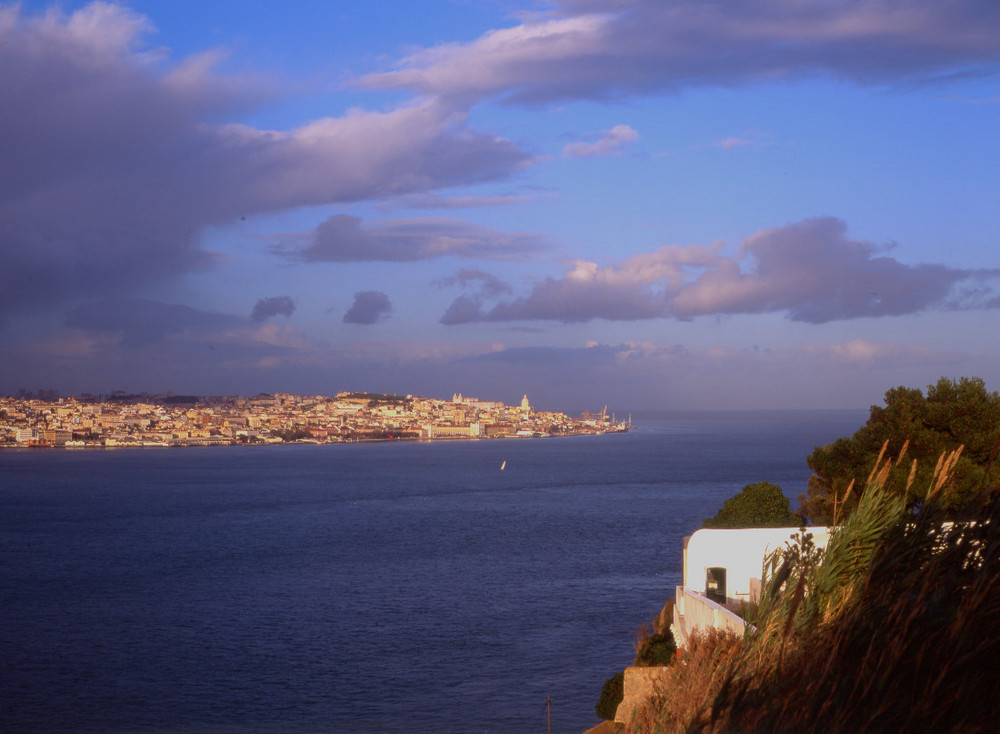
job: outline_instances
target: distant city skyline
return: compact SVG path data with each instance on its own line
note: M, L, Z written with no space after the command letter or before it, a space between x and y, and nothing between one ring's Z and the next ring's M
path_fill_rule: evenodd
M145 0L118 3L23 0L0 10L0 394L53 388L65 395L122 391L208 395L364 391L444 397L459 392L516 404L524 393L548 410L865 408L896 384L922 388L942 377L978 376L1000 389L1000 344L993 336L1000 303L1000 4L986 0L908 1L751 0L706 5L698 0L386 0L348 5L299 0L272 6Z
M631 420L616 421L606 410L577 418L558 411L534 411L525 395L517 406L454 395L448 400L410 396L392 396L364 393L351 393L332 396L263 395L196 398L189 396L148 398L132 395L110 400L0 398L0 447L58 447L185 446L267 444L291 442L330 443L397 440L471 440L505 438L530 438L623 432L631 428Z

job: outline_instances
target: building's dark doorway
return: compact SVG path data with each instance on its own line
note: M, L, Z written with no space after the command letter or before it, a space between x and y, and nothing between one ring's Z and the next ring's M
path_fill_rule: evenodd
M726 568L718 567L707 568L705 592L707 598L720 604L725 604L727 599L726 578Z

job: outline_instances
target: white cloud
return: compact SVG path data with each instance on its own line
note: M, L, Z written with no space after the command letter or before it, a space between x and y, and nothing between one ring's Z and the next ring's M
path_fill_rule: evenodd
M365 76L359 83L373 88L404 89L444 97L495 97L531 104L570 99L595 99L655 92L675 92L692 86L723 86L825 74L866 84L930 78L951 72L980 73L995 69L1000 56L1000 5L979 0L932 0L841 2L822 0L743 0L738 3L707 3L700 0L609 0L578 2L563 0L547 11L521 14L519 25L490 32L467 44L446 44L417 51L402 59L396 70Z
M576 142L568 144L564 147L562 153L564 157L576 158L621 155L623 146L639 139L639 133L629 126L624 124L619 124L608 130L603 131L594 142Z
M750 132L737 136L731 136L715 141L712 146L723 150L730 151L745 148L756 148L766 144L766 135L754 132Z

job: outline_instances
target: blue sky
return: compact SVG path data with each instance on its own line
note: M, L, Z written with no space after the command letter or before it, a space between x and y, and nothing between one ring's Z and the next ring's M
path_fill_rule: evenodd
M217 3L139 0L127 3L0 3L0 365L0 392L54 387L64 394L115 390L209 394L364 390L446 396L454 392L514 402L526 391L537 406L561 410L867 407L893 385L924 386L944 376L980 375L992 390L1000 384L1000 341L995 336L1000 294L1000 5L990 0L745 0L729 2L634 0Z

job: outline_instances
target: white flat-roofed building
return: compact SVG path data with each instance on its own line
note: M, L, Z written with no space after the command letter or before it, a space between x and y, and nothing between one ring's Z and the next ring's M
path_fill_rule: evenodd
M672 629L678 646L684 646L689 635L697 630L711 627L742 632L746 623L732 610L744 602L755 601L759 596L765 561L770 555L792 543L792 536L800 532L800 528L742 528L738 529L701 529L684 539L682 585L676 588L674 614ZM824 549L829 540L831 529L827 527L807 527L806 532L811 534L814 545Z
M714 590L714 594L727 600L748 601L757 593L751 589L758 589L765 559L791 542L792 536L800 532L799 528L742 528L738 529L700 529L685 539L683 565L683 587L708 594L709 568L724 571L725 584ZM805 532L812 534L814 544L822 549L829 541L830 529L826 527L808 527Z

